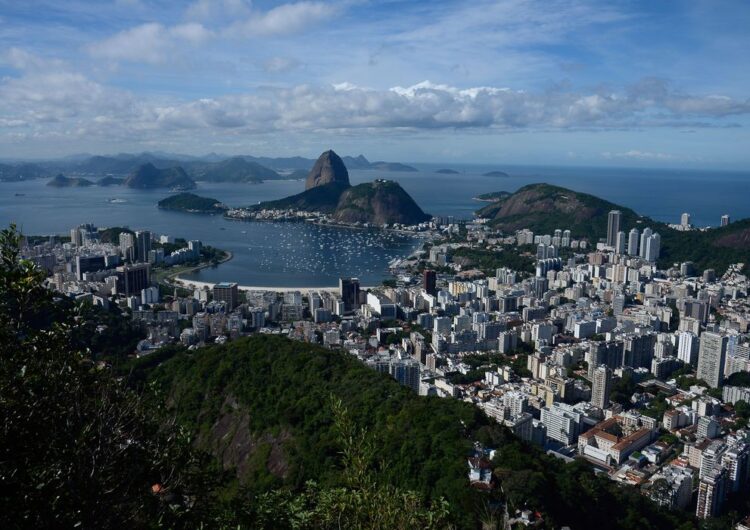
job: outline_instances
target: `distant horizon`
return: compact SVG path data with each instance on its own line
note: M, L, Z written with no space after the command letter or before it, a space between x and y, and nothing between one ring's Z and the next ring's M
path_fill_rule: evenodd
M489 161L469 162L458 160L448 160L426 161L395 159L387 159L368 155L364 152L350 153L342 153L332 147L330 148L342 157L353 157L363 156L370 162L382 161L399 163L418 166L444 166L447 170L451 164L459 166L488 167L496 167L500 169L504 167L573 168L589 169L675 171L711 171L731 173L750 173L750 167L723 167L715 165L701 165L685 166L632 164L576 163L568 160L559 162L541 163ZM84 159L94 157L140 156L147 155L162 157L189 158L198 160L210 157L218 157L224 159L240 157L270 158L275 159L296 157L313 160L317 159L320 153L315 155L303 154L283 154L279 155L239 152L234 154L211 152L200 154L193 154L185 152L168 152L160 150L127 151L94 153L83 152L36 158L26 157L5 157L0 154L0 162L5 164L34 163L38 164L56 162L70 162L76 158Z

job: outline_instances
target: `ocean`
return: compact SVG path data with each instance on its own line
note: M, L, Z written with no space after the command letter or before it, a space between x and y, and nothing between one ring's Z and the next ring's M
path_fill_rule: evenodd
M206 216L159 210L155 204L170 193L165 190L135 190L119 187L49 188L43 179L24 182L0 183L0 224L6 226L13 221L27 234L66 234L72 227L89 222L99 226L127 226L133 229L150 229L155 233L200 240L207 244L234 252L232 260L215 268L203 270L190 277L201 282L236 281L243 285L278 287L328 287L336 285L340 276L358 276L364 285L377 284L386 276L388 263L394 258L407 255L420 245L420 238L392 232L323 227L297 223L243 222L225 220L219 216ZM384 178L398 181L427 213L467 219L484 204L473 199L479 194L496 191L513 191L526 184L545 182L592 194L635 210L660 221L678 223L682 212L690 213L693 224L700 226L717 226L722 215L729 214L733 220L750 217L750 173L737 172L517 166L489 166L413 164L420 172L350 171L350 179L353 184ZM195 193L215 198L231 206L244 206L297 193L304 189L303 181L272 181L261 184L200 183ZM481 174L494 170L506 171L511 177L486 177ZM435 172L443 167L460 172L450 175Z

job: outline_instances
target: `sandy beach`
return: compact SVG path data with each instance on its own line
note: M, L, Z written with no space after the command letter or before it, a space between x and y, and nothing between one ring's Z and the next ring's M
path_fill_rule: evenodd
M338 292L338 286L308 287L272 287L239 285L238 289L242 291L264 291L284 293L297 291L302 292L319 291ZM212 289L216 283L183 279L178 276L173 279L174 283L186 288L197 289Z

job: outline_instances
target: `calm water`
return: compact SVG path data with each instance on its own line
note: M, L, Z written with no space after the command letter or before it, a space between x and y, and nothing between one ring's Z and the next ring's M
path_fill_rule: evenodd
M376 283L383 279L389 260L407 254L419 244L418 239L400 234L319 227L294 223L252 223L229 221L217 216L203 216L158 210L156 203L170 192L97 187L60 189L47 187L45 180L17 183L0 183L0 225L16 222L28 234L65 234L72 227L85 221L101 226L125 226L150 229L155 233L202 240L207 244L232 251L235 259L217 268L199 272L193 279L207 281L237 281L244 285L287 286L334 286L340 276L359 276L365 285ZM528 183L547 182L596 195L665 222L678 222L681 212L690 212L694 225L717 225L722 214L729 214L734 220L750 216L750 173L728 172L498 166L417 165L419 173L393 173L374 171L351 171L351 180L354 184L381 178L397 180L428 213L468 218L481 204L471 199L482 193L503 190L512 191ZM265 200L280 198L304 190L302 181L280 181L254 185L200 183L196 193L216 198L232 206L250 205ZM497 168L510 173L510 178L484 177L480 174ZM460 171L458 175L437 174L435 170L446 167ZM110 203L113 198L124 202Z

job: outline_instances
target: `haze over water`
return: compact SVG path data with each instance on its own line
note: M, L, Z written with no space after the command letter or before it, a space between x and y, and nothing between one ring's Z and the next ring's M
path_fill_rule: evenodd
M385 276L388 264L393 258L406 255L419 246L419 238L391 232L355 230L313 226L305 224L228 221L218 216L205 216L159 210L155 204L170 193L166 190L136 190L119 187L61 188L46 187L46 180L0 184L0 221L4 226L14 221L28 234L66 234L70 227L89 221L99 226L126 226L189 239L199 239L207 244L233 252L235 259L214 269L206 269L190 277L202 281L236 281L244 285L279 287L319 287L336 285L340 276L358 276L365 285L378 283ZM479 194L500 190L513 191L526 184L546 182L593 194L661 221L677 223L681 213L688 212L697 226L717 225L722 214L729 214L733 220L750 216L750 174L735 172L513 166L417 165L422 171L415 173L368 171L350 171L352 184L383 178L399 181L427 213L468 218L484 204L472 199ZM284 197L303 190L305 184L300 181L272 181L257 185L200 182L196 194L217 198L233 207ZM485 177L480 174L492 170L501 170L511 174L509 178ZM458 176L435 173L441 167L459 171ZM125 202L110 203L108 199L120 199Z

